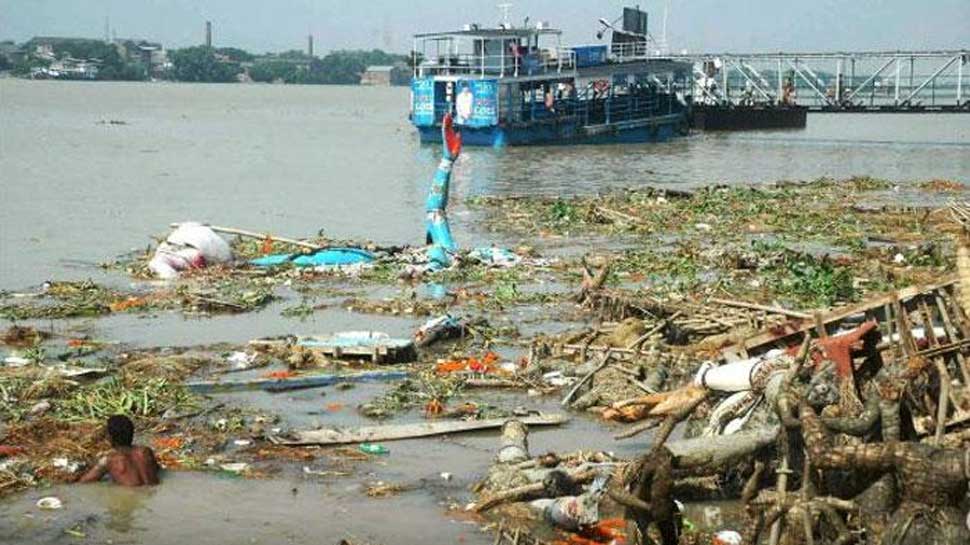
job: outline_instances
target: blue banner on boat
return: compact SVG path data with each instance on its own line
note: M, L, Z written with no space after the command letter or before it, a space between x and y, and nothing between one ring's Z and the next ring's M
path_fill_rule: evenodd
M497 125L498 121L498 84L496 79L483 79L481 80L466 80L458 82L455 102L456 120L457 124L470 127L487 127Z
M412 97L412 121L415 126L431 126L435 124L434 91L434 79L430 78L414 78L411 85Z
M319 266L338 266L373 262L375 257L371 252L357 248L326 248L311 254L271 254L249 261L252 265L264 267L276 266L290 263L296 266L308 267Z

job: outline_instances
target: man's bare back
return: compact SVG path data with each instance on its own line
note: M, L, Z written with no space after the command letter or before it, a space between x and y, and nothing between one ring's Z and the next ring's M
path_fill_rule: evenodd
M109 474L115 483L125 486L136 486L155 485L159 483L158 473L159 467L153 452L149 447L132 445L133 425L126 417L110 417L108 424L108 435L111 440L113 448L111 452L99 460L96 464L77 481L82 483L99 481L105 474Z

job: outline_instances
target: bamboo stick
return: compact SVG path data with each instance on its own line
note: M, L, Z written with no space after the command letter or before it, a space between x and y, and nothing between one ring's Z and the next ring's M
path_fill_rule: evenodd
M607 350L604 354L600 363L592 370L579 380L561 401L561 406L567 406L569 403L579 390L586 382L592 378L592 376L604 368L609 362L612 356L611 351Z
M677 311L669 317L665 319L659 324L639 337L625 349L632 350L638 349L639 346L653 335L662 330L665 325L681 315L684 311Z
M950 378L945 366L941 359L937 358L935 362L939 376L940 388L937 417L935 439L938 444L942 444L946 425L946 418L948 406L950 389Z
M728 299L716 298L711 298L708 302L712 303L741 308L764 311L769 313L785 315L794 318L806 320L812 318L812 315L779 307L775 307Z
M269 239L276 241L294 245L313 250L319 250L325 247L320 245L294 239L276 236L265 233L261 233L234 228L203 224L205 226L216 232L235 235L262 240ZM177 228L182 224L176 223L171 223L170 228Z

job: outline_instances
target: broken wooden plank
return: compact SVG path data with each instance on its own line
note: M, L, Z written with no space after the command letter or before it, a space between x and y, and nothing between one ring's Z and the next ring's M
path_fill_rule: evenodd
M314 430L294 431L284 436L279 435L268 438L275 444L291 446L312 445L334 445L381 441L390 441L501 428L508 421L515 417L464 421L437 421L406 424L361 427L354 429L339 429L323 428ZM568 417L562 414L550 414L516 418L527 426L559 425L568 421Z
M955 284L958 280L957 275L950 275L939 283L919 286L912 286L893 292L874 297L866 301L834 310L822 316L823 323L827 324L840 321L850 316L870 311L887 304L891 304L894 296L903 301L920 294L941 290L945 293L945 289ZM769 329L746 339L734 346L725 347L725 350L733 350L738 352L759 347L798 334L804 333L816 327L814 321L806 321L798 324L786 323Z
M296 339L295 344L302 347L313 350L325 356L337 359L346 358L368 359L374 363L390 362L399 363L407 363L415 360L417 356L413 339L394 338L384 333L375 331L345 331L323 336L309 336ZM253 346L279 346L293 343L293 339L256 339L248 343Z
M381 371L372 371L350 374L323 374L299 376L288 378L260 378L249 380L221 381L200 381L187 383L186 387L192 392L202 394L251 390L283 391L319 387L340 383L392 380L403 379L409 375L408 371L398 370L383 370Z

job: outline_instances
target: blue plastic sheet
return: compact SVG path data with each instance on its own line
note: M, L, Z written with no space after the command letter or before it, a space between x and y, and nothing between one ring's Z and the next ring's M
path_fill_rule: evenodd
M326 248L311 254L272 254L251 260L250 263L256 266L267 267L277 266L290 263L296 266L306 267L323 266L339 266L374 262L375 256L371 253L363 249L346 247L347 248Z

